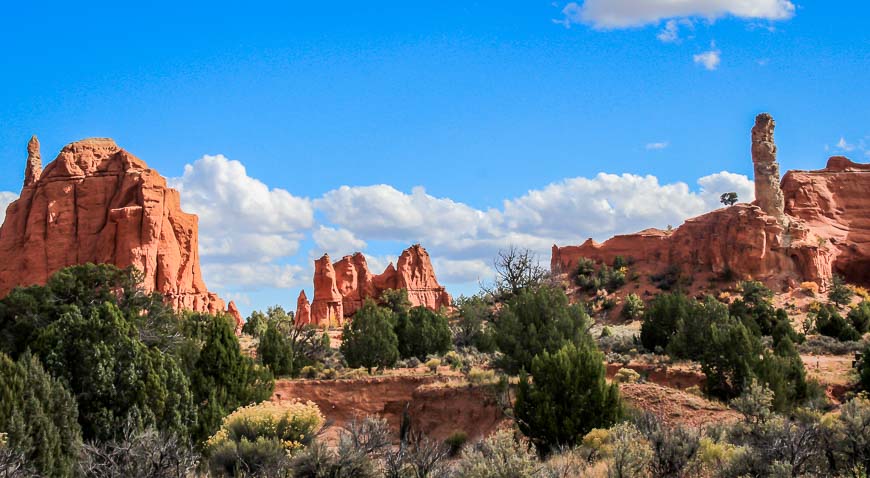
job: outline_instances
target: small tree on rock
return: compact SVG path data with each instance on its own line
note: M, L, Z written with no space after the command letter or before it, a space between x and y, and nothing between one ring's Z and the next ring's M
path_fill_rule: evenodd
M732 206L738 202L738 194L735 192L729 192L723 193L720 197L720 202L724 205L728 206Z

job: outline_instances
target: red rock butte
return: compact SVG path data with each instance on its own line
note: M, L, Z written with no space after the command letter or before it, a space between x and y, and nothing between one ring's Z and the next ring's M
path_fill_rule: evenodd
M834 275L841 275L848 283L870 285L870 165L855 163L844 157L830 157L825 169L813 171L788 171L780 181L773 134L775 123L769 114L759 114L752 130L752 157L755 168L755 202L722 208L688 220L674 231L649 229L633 234L616 236L600 244L589 239L581 246L552 247L551 270L557 273L569 273L575 270L580 257L611 265L616 256L633 259L637 272L651 274L676 266L685 273L711 277L731 275L739 279L761 280L771 287L785 290L807 280L826 288Z
M366 299L378 300L384 291L391 289L406 289L412 306L423 306L433 310L451 306L451 299L445 288L438 283L428 252L419 243L403 251L395 267L391 262L381 275L372 274L362 253L346 256L333 264L328 254L315 261L314 288L314 297L310 305L304 291L300 293L297 303L296 319L297 323L321 326L340 326L360 308Z
M87 263L107 263L123 268L133 265L143 273L145 291L159 291L174 308L210 313L227 312L241 325L241 316L232 301L227 308L217 295L208 291L201 275L198 253L198 217L181 211L179 192L166 186L166 180L142 161L106 138L93 138L72 143L64 147L55 160L42 169L39 142L34 136L29 142L24 184L19 198L8 206L5 220L0 230L0 298L9 293L14 287L45 284L51 275L64 267Z

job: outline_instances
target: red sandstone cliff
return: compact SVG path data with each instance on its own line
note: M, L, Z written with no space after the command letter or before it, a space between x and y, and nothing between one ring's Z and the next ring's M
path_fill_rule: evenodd
M345 257L333 264L327 254L315 261L314 300L311 304L309 312L303 290L297 302L296 323L305 324L309 323L321 326L331 326L342 325L345 318L353 315L367 298L378 299L386 289L406 289L412 306L424 306L434 310L451 306L451 298L444 288L437 281L428 252L419 244L406 249L399 258L395 267L391 262L382 274L375 275L370 272L364 255L360 253Z
M590 239L580 246L552 247L551 270L568 274L576 268L578 259L582 257L610 264L616 256L632 257L636 272L650 274L675 266L687 273L713 277L729 272L737 278L761 280L776 288L794 286L801 281L814 281L826 287L833 274L841 274L851 283L870 284L870 165L859 165L841 157L831 158L826 169L815 171L788 171L780 184L773 133L775 123L768 114L758 115L752 134L752 151L756 177L756 202L719 209L688 220L672 232L650 229L634 234L616 236L599 245Z
M165 179L139 159L119 147L110 139L95 138L72 143L64 147L55 160L42 169L38 142L34 136L29 143L24 185L19 199L9 205L4 223L0 229L0 298L15 287L45 283L54 272L71 265L87 263L110 263L122 268L133 265L143 272L145 290L160 292L175 308L214 313L225 311L225 303L216 295L208 291L201 275L198 254L198 222L196 216L182 212L178 191L167 187ZM231 302L229 313L241 324L241 317Z

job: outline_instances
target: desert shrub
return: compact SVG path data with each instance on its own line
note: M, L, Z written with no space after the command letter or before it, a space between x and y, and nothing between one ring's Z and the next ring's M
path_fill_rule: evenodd
M670 427L662 423L660 419L651 413L644 413L635 421L635 425L646 439L652 452L648 467L652 476L661 477L678 478L684 476L692 476L696 474L694 467L696 459L700 446L700 437L698 433L680 426Z
M653 457L653 452L648 442L641 432L632 423L622 423L610 430L609 436L612 457L608 467L608 478L636 478L648 476L647 469Z
M365 368L357 368L343 371L338 378L353 380L357 380L369 377L370 375L369 371Z
M607 385L602 355L590 340L582 340L577 345L570 343L553 353L544 352L532 361L531 370L532 382L525 375L521 376L516 395L514 410L520 430L543 451L548 452L560 446L573 446L581 441L584 435L592 429L610 426L622 416L622 405L616 384Z
M850 323L860 335L866 333L870 327L870 301L865 300L850 310L847 316L847 318Z
M425 364L425 365L429 370L429 371L433 373L437 373L438 369L441 365L441 360L436 358L435 358L428 360Z
M645 349L652 351L657 347L666 348L677 331L681 320L685 321L688 316L690 305L690 299L681 293L665 293L657 296L651 301L644 313L644 320L641 328L640 339Z
M268 316L260 311L254 311L246 320L246 321L242 328L242 333L250 335L254 337L261 337L267 330L269 323Z
M643 316L644 310L644 304L641 298L637 294L631 293L626 298L621 313L622 317L627 320L638 320Z
M859 385L862 390L866 391L870 391L870 344L866 344L863 349L861 354L861 358L857 365L859 378Z
M842 407L838 416L826 426L831 436L830 442L836 471L840 471L849 476L866 476L870 471L870 401L862 397L856 397Z
M338 448L333 450L325 443L317 441L292 458L289 468L292 472L293 478L379 478L384 475L378 473L376 465L371 458L361 451L354 448L344 441L340 441Z
M260 340L257 351L257 355L265 366L269 368L275 376L290 375L294 372L293 362L294 353L290 343L284 335L278 330L278 326L274 323L269 323Z
M831 287L828 294L829 301L838 307L842 307L850 303L853 296L854 296L854 292L844 281L842 277L835 275L833 278Z
M798 345L798 349L802 354L821 355L843 355L853 353L863 349L864 345L861 341L848 341L842 342L834 338L822 335L814 335L807 338L805 342Z
M396 314L395 333L397 337L399 354L402 358L417 357L425 357L431 354L445 354L452 346L452 337L447 318L443 315L420 305L411 309L406 313Z
M77 405L71 394L62 383L45 372L37 358L26 352L15 362L0 352L0 430L4 431L0 448L7 447L12 451L20 454L23 463L27 463L35 471L47 476L60 477L74 476L75 465L81 444L81 431L77 418Z
M502 428L483 440L476 443L472 446L468 446L462 451L460 460L456 463L456 475L466 478L535 478L539 470L539 465L534 447L524 440L517 440L511 430L507 428Z
M633 369L625 368L620 368L615 375L613 380L617 383L637 383L640 379L640 374Z
M618 266L616 262L612 268L603 263L597 270L594 262L585 258L579 258L577 268L575 274L575 282L581 289L589 293L594 293L599 290L604 290L610 293L615 291L622 287L626 283L627 279L628 268L624 261L620 261Z
M421 363L419 359L415 357L412 357L406 360L407 366L409 368L415 368L419 367Z
M495 345L492 333L488 326L492 319L493 314L490 305L480 295L470 297L460 297L455 303L458 317L454 329L454 344L458 347L464 347L473 346L482 352L491 352L495 350Z
M445 445L448 447L450 456L457 456L464 446L468 440L468 436L466 432L462 431L455 431L448 436L445 440Z
M834 307L823 305L816 314L815 318L816 330L823 335L835 338L841 341L854 341L860 339L860 334L853 326L842 317Z
M750 423L755 423L764 422L772 416L773 412L774 393L764 384L759 383L753 379L740 396L731 401L731 406L736 410L744 415L744 419Z
M466 379L470 384L478 386L481 385L491 385L497 383L498 379L496 376L495 371L491 370L486 370L475 367L472 367L466 375Z
M820 290L818 283L810 281L800 283L800 288L803 292L809 296L814 297L818 295Z
M683 277L679 266L675 265L672 265L660 273L654 274L649 277L651 281L659 290L666 291L676 290L682 288L689 281Z
M77 468L82 476L98 478L137 477L160 478L174 478L193 475L199 464L200 456L188 441L175 435L161 433L153 429L140 430L128 425L120 437L104 443L93 443L85 445Z
M540 287L532 289L524 289L518 294L510 299L501 310L495 323L496 341L498 348L504 355L498 362L499 366L510 373L518 373L521 369L530 370L533 357L544 351L556 351L566 343L578 341L585 335L589 317L580 305L569 305L567 295L560 289L549 287Z
M373 301L367 300L357 312L352 321L344 325L341 351L350 367L366 367L370 373L374 367L390 367L399 359L398 340L393 328L394 314L390 309L377 306Z
M241 476L248 474L273 473L275 469L285 462L288 452L300 450L310 443L325 421L317 406L310 402L304 404L300 403L280 404L266 402L261 404L239 408L223 419L220 430L206 442L206 452L210 471L219 476Z

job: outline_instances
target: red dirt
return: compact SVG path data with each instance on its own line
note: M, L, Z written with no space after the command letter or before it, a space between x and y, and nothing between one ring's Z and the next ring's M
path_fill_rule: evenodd
M312 401L318 405L328 420L325 436L328 441L335 443L341 429L356 417L361 418L370 415L385 417L393 429L398 431L403 411L407 404L412 421L412 426L439 440L446 439L453 431L465 431L470 439L480 438L494 431L506 418L488 388L471 386L449 387L449 378L435 375L402 375L366 378L355 380L278 380L276 384L272 401L296 399L303 401Z

